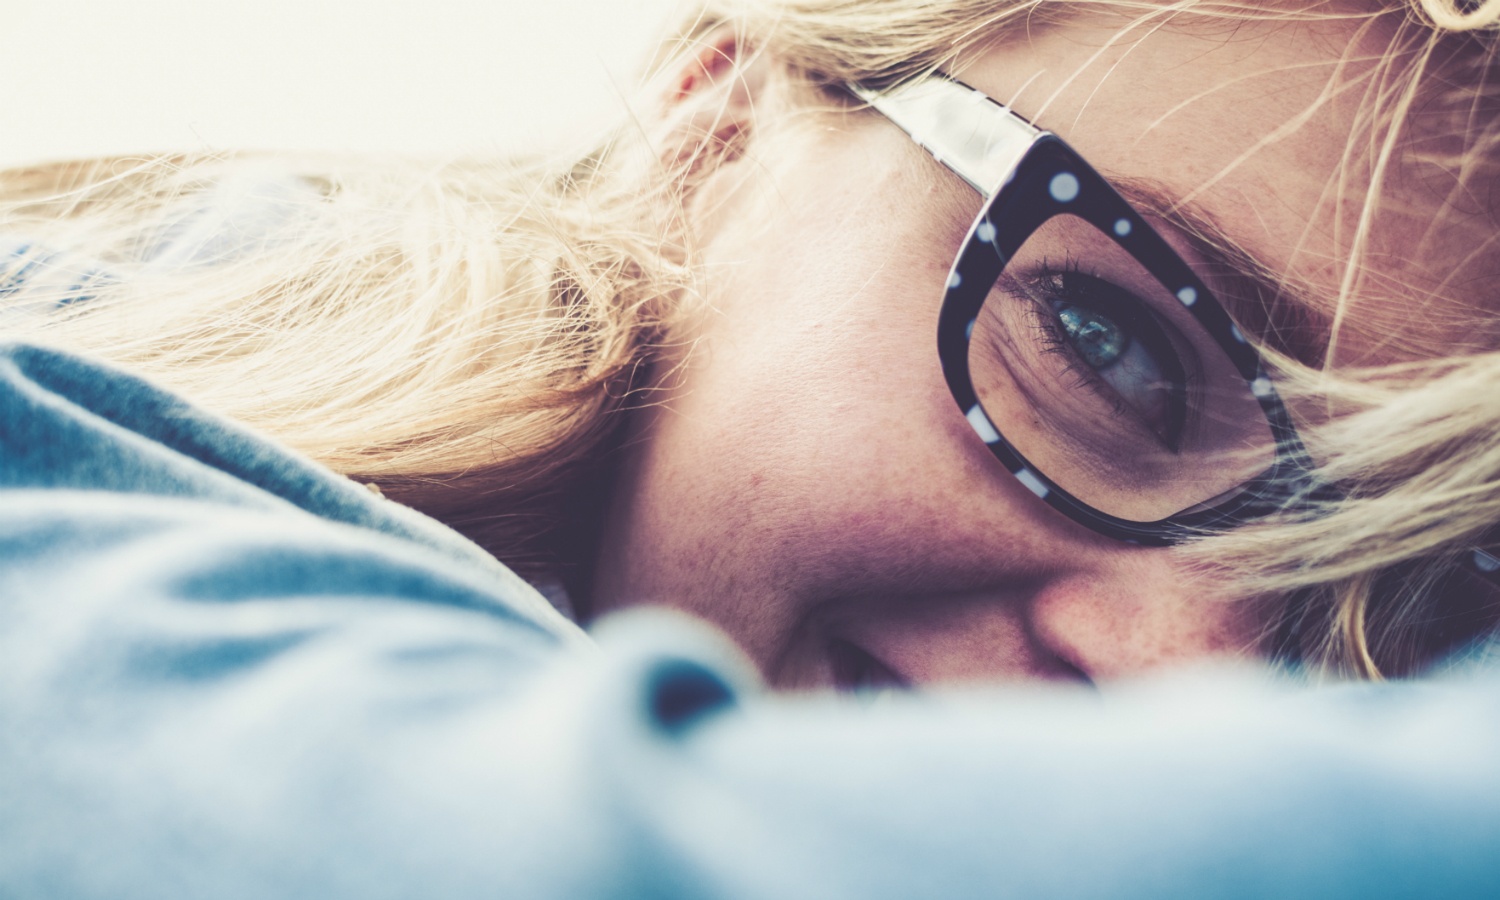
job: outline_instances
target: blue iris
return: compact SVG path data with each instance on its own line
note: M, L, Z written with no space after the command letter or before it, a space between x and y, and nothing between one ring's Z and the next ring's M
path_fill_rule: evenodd
M1130 338L1113 320L1097 311L1083 307L1065 304L1055 311L1071 344L1082 359L1095 370L1101 370L1116 362L1129 348Z

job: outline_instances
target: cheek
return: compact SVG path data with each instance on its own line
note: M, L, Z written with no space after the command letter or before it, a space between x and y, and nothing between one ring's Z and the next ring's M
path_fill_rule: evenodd
M678 536L678 543L716 550L715 540L731 543L742 569L752 557L785 556L791 549L804 558L880 523L882 508L911 509L922 447L929 444L947 394L923 370L936 367L923 340L895 347L871 340L857 321L828 321L800 327L784 322L782 334L767 334L752 347L711 343L669 409L658 416L650 453L658 474L642 485L660 509L663 528ZM694 522L688 526L683 514L691 509ZM765 573L777 567L758 559Z
M840 317L764 330L752 345L741 338L705 339L684 373L682 384L655 412L623 492L633 512L629 532L616 530L618 539L630 544L631 602L664 602L690 608L744 635L739 618L771 615L754 597L784 597L790 615L798 604L853 591L882 589L919 571L938 569L977 581L992 575L1002 556L1041 558L1033 543L1056 542L1060 518L1042 509L1043 525L1020 527L1014 486L970 431L942 381L930 327L890 331L877 320Z
M934 471L933 444L951 443L961 425L939 371L934 334L941 287L949 262L946 251L907 240L904 249L867 240L850 226L833 228L826 214L802 219L804 239L766 247L744 239L704 263L733 273L712 297L716 310L646 424L622 483L601 569L622 573L613 587L630 595L629 602L668 602L697 608L728 591L793 590L789 584L826 559L845 556L850 545L871 546L873 536L921 516L923 475ZM706 611L722 621L724 608ZM611 555L610 542L627 548ZM833 230L845 237L829 242Z
M612 535L637 546L629 561L634 584L651 585L643 599L686 601L709 587L790 584L798 571L831 569L863 547L865 557L910 558L958 546L936 523L957 523L955 503L976 503L976 485L994 485L994 462L958 413L940 372L935 329L947 272L981 200L955 178L939 179L932 160L897 130L877 122L875 147L821 148L802 154L829 164L786 171L767 161L771 184L748 184L721 201L720 226L700 260L709 308L700 336L666 393L621 492L633 509L631 532Z
M949 420L952 403L940 375L934 335L942 285L961 233L932 235L910 222L950 221L952 216L914 215L934 201L897 183L819 198L806 183L783 183L780 195L794 194L799 202L761 213L780 221L776 230L744 227L722 235L703 262L706 273L724 273L709 295L714 310L687 362L655 440L684 461L680 464L772 522L798 515L809 496L818 496L856 469L866 481L900 479L905 454L889 452Z

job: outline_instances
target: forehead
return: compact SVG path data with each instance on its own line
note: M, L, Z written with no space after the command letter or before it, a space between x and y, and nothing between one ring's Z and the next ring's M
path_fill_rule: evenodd
M1334 21L1315 23L1243 23L1234 29L1181 17L1166 21L1134 21L1098 16L1012 35L965 70L963 76L1047 129L1060 134L1102 169L1121 174L1153 177L1184 197L1217 188L1223 193L1273 190L1290 196L1310 188L1314 202L1329 174L1338 170L1355 105L1340 102L1338 84L1352 84L1370 64L1360 65L1353 47L1354 25Z
M1132 21L1113 16L1080 17L1063 24L1034 28L1006 37L962 70L961 77L1063 137L1109 178L1155 184L1170 201L1202 213L1222 231L1222 239L1258 260L1265 269L1290 284L1310 286L1329 308L1314 310L1331 318L1369 187L1369 133L1360 133L1369 110L1361 108L1391 35L1375 24L1347 20L1234 22L1181 16ZM1431 220L1439 201L1429 196L1414 205L1403 198L1404 216L1383 215L1372 232L1374 252L1361 263L1386 272L1380 282L1413 288L1411 295L1364 306L1360 318L1372 322L1387 314L1406 316L1421 284L1440 284L1442 265L1424 273L1398 253L1381 255L1380 246L1399 247Z

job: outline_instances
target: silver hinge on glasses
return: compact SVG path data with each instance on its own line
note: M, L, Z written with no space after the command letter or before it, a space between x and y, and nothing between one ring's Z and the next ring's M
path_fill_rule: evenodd
M942 163L987 199L997 191L1041 132L1006 107L967 86L938 74L882 92L850 84L850 90L900 127Z

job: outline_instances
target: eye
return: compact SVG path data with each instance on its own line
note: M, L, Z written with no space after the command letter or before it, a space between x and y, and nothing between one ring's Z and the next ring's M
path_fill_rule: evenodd
M1186 378L1184 366L1172 342L1147 305L1128 288L1073 266L1064 270L1034 273L1023 288L1026 295L1036 301L1037 335L1045 350L1062 354L1067 362L1063 370L1077 375L1078 389L1093 390L1114 407L1116 414L1133 414L1171 450L1179 445L1186 418Z
M992 284L966 327L968 384L978 405L963 410L977 434L995 449L1006 448L1044 479L1026 486L1042 495L1055 488L1090 508L1133 522L1154 522L1221 497L1263 473L1275 458L1276 444L1255 382L1247 378L1244 356L1215 329L1218 314L1182 260L1124 245L1116 237L1073 215L1056 215L1044 222L1014 250L1006 252Z

